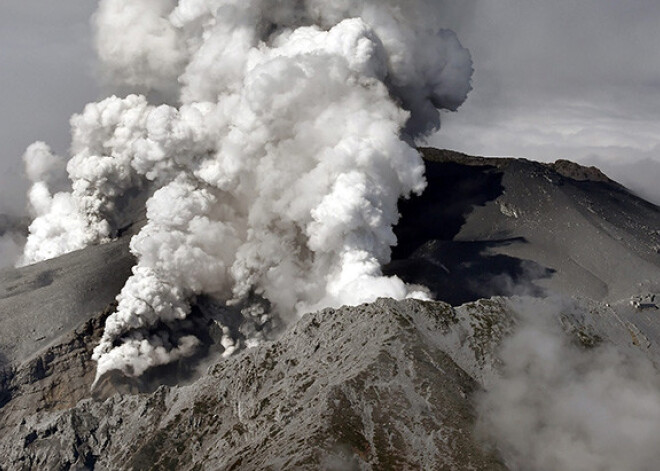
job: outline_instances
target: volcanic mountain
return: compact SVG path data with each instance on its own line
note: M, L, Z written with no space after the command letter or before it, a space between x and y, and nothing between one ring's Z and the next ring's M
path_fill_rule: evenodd
M499 347L521 325L521 305L532 305L539 313L563 300L554 318L577 348L588 350L610 345L657 365L660 361L660 208L636 196L597 170L561 160L549 165L522 159L483 158L429 148L421 150L426 160L428 187L421 196L400 201L401 220L395 230L399 241L384 272L430 289L436 301L382 299L370 304L326 310L304 316L270 341L223 358L222 333L216 325L229 326L240 334L238 311L205 297L198 298L187 328L204 344L196 357L156 368L136 380L111 373L92 389L96 369L90 355L102 335L104 321L115 308L114 300L135 264L127 245L135 230L130 227L115 241L0 274L0 469L248 469L516 469L515 459L474 431L479 413L474 399L490 389L505 369Z
M565 160L544 164L522 159L501 159L472 157L448 151L424 149L430 187L421 197L401 202L402 218L397 228L398 243L388 270L401 276L409 282L418 282L432 288L439 299L455 304L493 295L556 293L614 303L636 296L645 299L658 289L658 268L660 264L660 216L657 206L637 197L593 167L587 168Z

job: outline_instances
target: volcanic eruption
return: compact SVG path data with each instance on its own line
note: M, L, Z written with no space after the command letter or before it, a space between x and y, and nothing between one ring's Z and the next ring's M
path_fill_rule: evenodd
M172 336L171 331L190 314L195 297L203 293L229 305L254 294L267 301L271 308L245 310L257 326L274 317L285 322L321 308L364 303L383 296L400 299L429 297L424 287L407 285L396 276L384 276L381 270L397 240L391 227L398 221L397 201L425 188L424 165L414 143L440 126L439 110L457 110L471 89L472 60L453 32L439 28L441 11L433 0L346 0L335 3L317 0L154 1L102 0L95 17L96 43L104 75L125 97L113 96L88 106L72 119L72 155L66 166L71 189L63 188L64 161L39 142L28 149L25 156L33 186L28 194L34 218L21 263L29 264L114 238L146 208L146 222L130 244L138 262L118 298L117 311L108 318L100 345L94 350L98 377L115 368L130 376L193 353L198 340L192 335Z

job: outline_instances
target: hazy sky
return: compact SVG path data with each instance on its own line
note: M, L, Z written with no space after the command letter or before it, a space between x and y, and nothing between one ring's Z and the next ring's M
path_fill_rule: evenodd
M25 203L24 193L27 185L22 179L22 164L21 157L26 147L36 140L46 141L59 153L65 153L69 144L69 117L73 113L81 110L86 102L97 100L98 93L93 76L93 50L90 38L89 19L97 3L91 0L0 0L0 212L23 207Z
M475 65L474 89L465 105L456 113L446 114L442 131L430 140L432 144L481 155L520 156L543 160L566 158L601 165L608 173L660 203L660 162L660 13L660 3L656 0L465 0L442 0L448 10L446 26L456 30L463 44L471 50ZM0 9L0 212L24 207L21 154L33 140L46 140L58 153L65 153L69 142L68 117L101 95L95 83L89 19L97 3L90 0L1 0Z
M519 156L541 160L566 158L600 166L613 177L660 203L660 96L660 0L467 0L473 8L454 23L463 44L471 50L475 66L474 89L459 112L446 115L442 131L431 140L433 144L480 155Z

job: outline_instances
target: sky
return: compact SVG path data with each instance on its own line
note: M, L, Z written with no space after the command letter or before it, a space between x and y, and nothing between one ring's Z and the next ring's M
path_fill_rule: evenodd
M95 2L88 0L66 0L50 1L28 0L1 0L0 5L0 213L24 210L27 183L23 178L23 165L21 157L28 145L37 140L45 141L60 154L66 154L69 144L69 117L75 112L81 111L85 103L96 100L100 94L94 75L94 55L89 20L95 8Z
M475 70L472 92L459 112L445 115L443 129L429 141L433 144L478 155L523 157L546 161L565 158L600 167L613 178L660 204L660 137L660 15L660 3L656 0L544 0L467 0L472 7L460 17L451 19L462 43L472 52Z
M546 161L566 158L602 168L607 174L660 205L660 128L660 27L660 3L656 0L523 0L440 0L447 12L444 26L455 30L464 46L471 50L474 62L474 89L459 112L445 114L441 131L429 139L429 144L478 155L523 157ZM21 155L30 143L43 139L58 153L66 154L69 143L69 116L103 95L95 73L93 45L89 20L97 3L89 0L38 1L34 0L2 0L0 7L0 213L24 211L26 183L22 178Z

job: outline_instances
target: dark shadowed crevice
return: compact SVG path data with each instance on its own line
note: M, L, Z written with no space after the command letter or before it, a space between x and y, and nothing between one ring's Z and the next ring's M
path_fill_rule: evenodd
M474 209L495 200L504 193L503 179L504 170L490 160L462 155L454 152L431 149L421 149L425 158L428 187L422 195L399 202L400 222L394 229L398 242L392 253L392 261L383 268L385 275L397 275L408 284L420 284L429 288L435 298L456 305L496 295L526 294L536 296L545 295L544 290L537 285L536 281L552 276L554 270L532 261L492 252L495 248L512 244L528 244L524 238L478 241L453 241Z
M14 378L15 374L14 370L8 365L5 358L0 354L0 409L2 409L7 403L11 401L14 392L14 388L12 385L12 379Z
M492 252L494 248L515 243L528 243L523 239L475 242L429 241L407 258L394 261L386 266L384 270L385 274L398 276L408 283L424 285L431 290L435 298L456 306L483 298L499 295L523 294L535 296L541 296L545 294L544 290L535 283L539 280L549 278L554 273L553 269L544 267L535 262Z
M429 240L451 240L458 233L475 206L481 206L501 195L504 189L502 185L503 173L490 165L471 166L453 162L442 162L426 161L426 174L429 185L421 196L413 197L407 200L401 200L399 204L400 220L394 230L398 241L397 246L393 248L392 259L397 260L404 259Z

